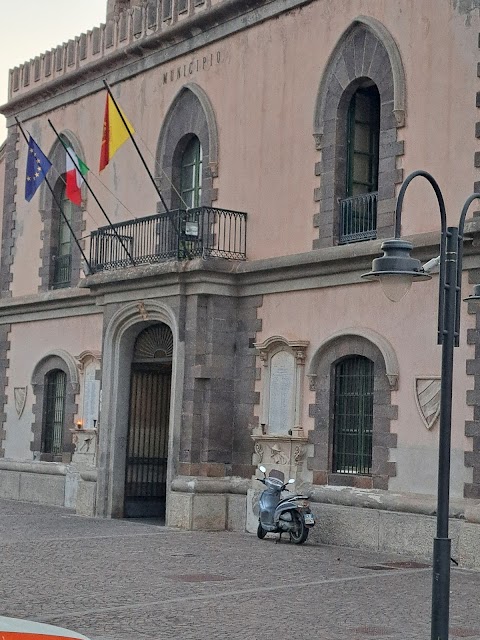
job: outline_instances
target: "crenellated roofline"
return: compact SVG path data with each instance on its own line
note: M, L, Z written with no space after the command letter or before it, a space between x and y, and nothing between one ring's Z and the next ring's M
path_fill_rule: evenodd
M230 35L290 10L312 3L315 0L187 0L187 11L181 11L182 0L173 0L169 3L161 0L149 0L145 5L133 7L123 11L113 19L17 67L10 71L9 101L0 108L0 113L6 116L8 126L14 123L8 119L16 115L23 119L34 117L104 89L103 79L107 77L111 85L120 82L158 66L224 39ZM162 15L160 9L168 4L172 7L169 17Z

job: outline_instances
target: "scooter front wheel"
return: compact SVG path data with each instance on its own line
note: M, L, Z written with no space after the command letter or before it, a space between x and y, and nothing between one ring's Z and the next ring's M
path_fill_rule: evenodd
M266 536L267 532L262 526L260 522L259 522L257 530L257 536L259 539L263 539Z
M309 529L306 527L302 513L296 511L292 511L292 516L294 527L290 534L291 539L294 544L303 544L307 540Z

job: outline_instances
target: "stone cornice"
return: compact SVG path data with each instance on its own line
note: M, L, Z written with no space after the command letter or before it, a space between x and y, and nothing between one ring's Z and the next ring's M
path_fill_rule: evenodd
M75 315L87 315L101 312L96 306L96 301L86 289L72 288L9 298L0 298L0 324L12 322L18 322L23 320L60 318Z
M315 250L304 253L258 260L241 262L218 259L196 259L184 262L167 262L151 265L138 266L95 274L82 279L78 288L66 289L19 297L0 299L0 323L15 322L101 313L101 307L108 302L122 302L170 296L203 294L245 297L254 295L323 288L344 285L370 286L359 277L370 270L372 259L379 256L382 239L360 243ZM422 261L426 261L438 254L439 233L425 233L406 238L414 244L413 254ZM467 237L464 250L464 270L478 269L478 249ZM474 219L466 224L466 233L473 236L480 232L480 220Z

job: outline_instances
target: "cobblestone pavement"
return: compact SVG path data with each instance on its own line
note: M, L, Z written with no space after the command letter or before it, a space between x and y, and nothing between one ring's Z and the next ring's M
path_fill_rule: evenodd
M430 612L431 568L410 563L411 558L368 553L356 550L310 544L295 546L286 541L280 545L268 536L263 542L250 534L188 532L175 530L140 521L90 519L79 517L66 510L0 500L0 593L2 614L64 626L85 634L95 640L173 639L178 640L268 640L272 638L290 638L294 640L371 640L378 638L410 640L427 640L430 636L429 616ZM480 573L452 569L451 637L480 639Z

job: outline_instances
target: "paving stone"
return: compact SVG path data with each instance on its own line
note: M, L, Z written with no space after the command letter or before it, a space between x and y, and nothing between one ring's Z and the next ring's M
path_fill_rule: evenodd
M257 640L279 634L299 640L369 640L380 637L407 640L425 640L430 634L431 568L404 556L390 555L316 544L310 541L300 547L286 541L276 545L272 534L259 541L255 535L236 532L194 532L165 528L155 521L97 519L77 516L70 510L0 499L0 588L3 615L30 619L66 627L80 632L95 640L218 640ZM451 637L480 638L480 611L478 605L480 573L453 568L451 583Z

